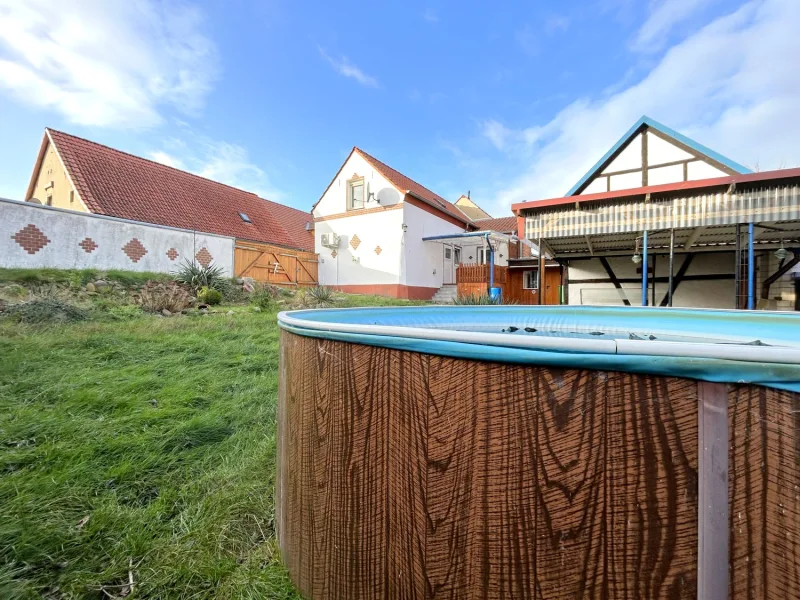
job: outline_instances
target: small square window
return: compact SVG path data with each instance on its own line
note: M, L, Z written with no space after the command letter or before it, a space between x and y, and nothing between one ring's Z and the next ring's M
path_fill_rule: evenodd
M452 253L452 252L451 248L445 248L445 258L447 259L451 259Z
M252 223L252 222L247 214L242 212L239 212L239 215L244 222L248 223Z
M538 270L532 270L528 271L523 271L523 289L538 289L539 285L538 276Z
M347 207L349 210L356 209L361 209L365 207L364 188L364 179L360 177L360 179L348 181L348 188Z

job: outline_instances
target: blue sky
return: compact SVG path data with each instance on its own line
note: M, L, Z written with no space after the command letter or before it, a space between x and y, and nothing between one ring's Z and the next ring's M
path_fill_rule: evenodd
M470 189L475 200L497 217L507 213L511 202L561 195L644 113L749 166L763 170L800 165L800 80L795 71L800 52L800 3L796 0L591 0L552 2L292 2L283 0L210 2L62 0L62 18L52 20L49 0L0 0L0 196L22 199L45 125L192 171L308 211L355 144L451 200Z

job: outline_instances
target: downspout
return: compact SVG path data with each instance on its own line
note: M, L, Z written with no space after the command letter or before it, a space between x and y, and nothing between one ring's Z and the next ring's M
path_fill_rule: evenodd
M643 236L642 267L642 306L647 306L648 304L647 294L648 290L648 231L644 229Z
M748 223L748 294L747 307L749 311L754 309L755 274L754 253L754 223Z
M490 289L494 287L494 251L491 244L488 232L485 236L485 240L488 247L489 253L490 270L489 275L489 285Z

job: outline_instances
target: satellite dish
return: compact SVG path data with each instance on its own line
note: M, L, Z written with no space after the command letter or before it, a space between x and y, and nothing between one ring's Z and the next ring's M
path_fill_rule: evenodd
M44 204L37 198L33 197L26 201L35 204L40 204L38 205Z

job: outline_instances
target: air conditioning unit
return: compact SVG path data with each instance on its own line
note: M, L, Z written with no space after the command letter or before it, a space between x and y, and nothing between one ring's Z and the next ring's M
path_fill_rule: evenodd
M321 236L321 244L323 247L334 248L338 248L340 239L339 236L331 233L322 233Z

